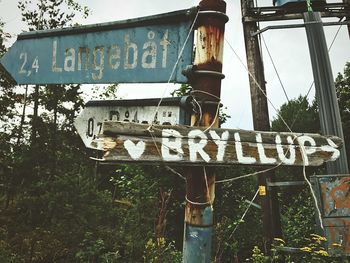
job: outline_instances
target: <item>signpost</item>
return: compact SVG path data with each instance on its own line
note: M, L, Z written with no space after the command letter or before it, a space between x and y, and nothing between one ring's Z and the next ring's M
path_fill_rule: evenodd
M90 101L86 104L84 109L79 116L75 119L74 124L77 131L87 148L103 150L97 147L99 146L94 141L102 132L102 125L104 121L122 121L147 124L150 123L156 123L164 125L189 124L190 118L189 106L191 99L188 95L184 97L177 97L163 98L161 104L158 109L158 114L155 115L160 98L153 99L121 100L102 100Z
M126 122L118 122L108 121L103 123L103 134L94 142L99 142L104 151L103 161L112 163L129 162L135 162L148 164L163 163L200 166L236 165L264 165L315 166L321 165L325 162L338 159L343 142L340 138L333 136L323 136L316 134L283 133L269 132L262 132L228 129L211 129L207 130L203 127L149 125Z
M75 126L86 147L105 151L101 161L108 163L143 163L147 164L164 163L190 166L186 171L186 196L183 262L210 262L215 182L215 170L205 166L232 165L266 165L315 166L338 159L343 142L337 136L323 136L316 134L304 134L249 131L218 128L217 108L220 104L220 92L222 73L224 26L228 19L226 15L226 3L221 0L202 0L199 5L199 10L196 8L159 15L108 23L53 30L45 30L20 34L16 42L0 61L0 65L17 84L56 84L169 82L186 83L188 79L181 73L186 66L193 64L187 72L197 101L201 101L201 113L199 117L192 113L191 119L181 107L182 102L175 98L163 99L163 103L158 107L159 99L143 100L105 101L90 101L75 122ZM195 57L192 61L194 35L191 31L194 17L198 18L194 27L197 31ZM179 126L175 124L189 123L190 119L193 125L198 123L199 127Z
M16 42L4 56L1 60L0 64L8 73L17 84L51 84L114 83L169 82L186 83L187 78L181 74L183 67L192 64L193 34L190 30L196 8L192 9L182 10L170 13L115 22L69 28L29 32L20 34ZM180 49L185 45L182 54Z

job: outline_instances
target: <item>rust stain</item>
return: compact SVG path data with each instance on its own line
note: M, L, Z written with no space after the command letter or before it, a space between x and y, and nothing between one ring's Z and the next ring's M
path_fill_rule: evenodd
M220 98L221 90L217 85L221 84L221 79L215 78L212 76L201 76L201 78L199 79L193 80L192 84L193 90L199 90L213 95ZM200 101L203 98L209 101L215 101L214 97L212 96L203 94L199 95L199 94L195 97L198 99L197 97L198 95Z
M349 196L350 190L350 178L345 179L344 177L339 183L339 185L338 186L333 188L330 193L330 197L336 202L335 204L337 208L346 208L350 209L350 200Z
M333 218L329 219L325 219L325 235L327 239L328 246L330 254L335 254L344 253L348 255L350 254L350 219L348 218Z
M202 70L210 70L220 72L222 71L223 52L224 34L224 28L218 28L214 26L202 26L198 28L197 41L197 45L195 57L197 69Z
M316 177L319 185L319 195L322 201L323 215L323 221L325 233L325 237L327 238L328 250L331 255L338 255L343 254L350 255L350 197L349 199L350 191L350 176L335 176L328 176Z
M322 196L322 200L324 207L324 216L350 216L350 200L349 196L350 192L350 177L343 177L341 178L337 177L335 178L327 178L327 180L322 180L320 183Z

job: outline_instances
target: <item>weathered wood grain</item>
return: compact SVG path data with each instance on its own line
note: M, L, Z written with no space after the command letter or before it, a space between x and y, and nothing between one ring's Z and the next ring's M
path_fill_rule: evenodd
M343 143L340 138L333 136L322 136L318 134L283 133L250 131L231 129L206 129L202 127L174 126L149 125L121 122L103 122L103 134L99 137L98 142L104 151L103 160L107 162L115 162L164 163L175 163L186 165L230 165L234 164L253 165L269 165L318 166L327 161L335 161L339 156L339 149Z

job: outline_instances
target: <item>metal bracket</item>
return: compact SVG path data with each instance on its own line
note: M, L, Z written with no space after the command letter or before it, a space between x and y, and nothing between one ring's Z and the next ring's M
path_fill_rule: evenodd
M262 29L255 32L251 33L252 38L253 37L262 33L270 29L282 29L297 28L301 28L308 24L315 24L320 22L310 22L308 23L298 24L280 25L272 26L268 26ZM343 22L330 22L322 23L323 26L328 26L341 25L345 25L350 24L350 21L345 21Z
M262 22L282 20L289 20L302 19L302 13L306 11L305 7L292 8L269 6L263 6L261 7L253 7L249 8L248 13L243 16L243 22ZM349 16L348 4L341 2L336 3L328 3L324 5L320 6L315 9L315 6L313 6L314 11L321 12L323 17L345 17Z
M307 183L304 181L288 181L284 182L267 182L267 186L270 187L280 187L293 186L297 186L304 185Z
M188 65L182 70L182 74L186 76L189 80L193 78L196 75L204 75L211 76L216 78L223 79L225 78L225 75L222 73L217 71L205 70L198 70L196 66L192 65Z
M248 203L248 204L253 206L259 209L261 209L263 208L259 205L255 203L250 201L250 200L245 199L244 202Z
M225 13L217 11L209 10L205 10L203 11L199 11L199 15L198 13L199 18L203 18L204 16L204 18L208 16L215 16L219 18L224 20L225 23L229 21L229 18Z

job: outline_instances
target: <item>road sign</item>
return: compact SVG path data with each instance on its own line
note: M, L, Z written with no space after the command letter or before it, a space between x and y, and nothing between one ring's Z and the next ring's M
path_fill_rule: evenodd
M98 149L96 144L94 141L98 135L102 133L102 125L104 121L120 121L149 124L153 123L165 125L189 124L190 120L190 114L188 109L191 97L186 96L184 97L177 97L163 98L156 115L157 106L160 100L159 98L151 99L121 100L101 100L89 101L79 116L74 120L74 125L86 147L93 149Z
M108 23L60 29L30 32L20 34L14 44L0 61L0 65L11 75L14 81L19 84L53 84L112 83L169 82L176 82L183 83L188 80L181 74L181 70L192 63L193 43L193 32L191 32L186 43L196 9L189 9L164 14ZM182 55L178 61L181 49L185 45ZM174 66L176 66L174 73L172 74Z
M339 150L343 143L340 138L333 136L323 136L316 134L283 133L269 132L262 132L227 129L208 129L201 127L177 126L162 126L155 125L151 127L148 125L111 121L103 123L103 135L94 142L100 143L105 153L102 161L111 162L116 162L171 163L187 165L230 165L234 164L257 165L267 165L318 166L327 161L335 161L339 156Z

